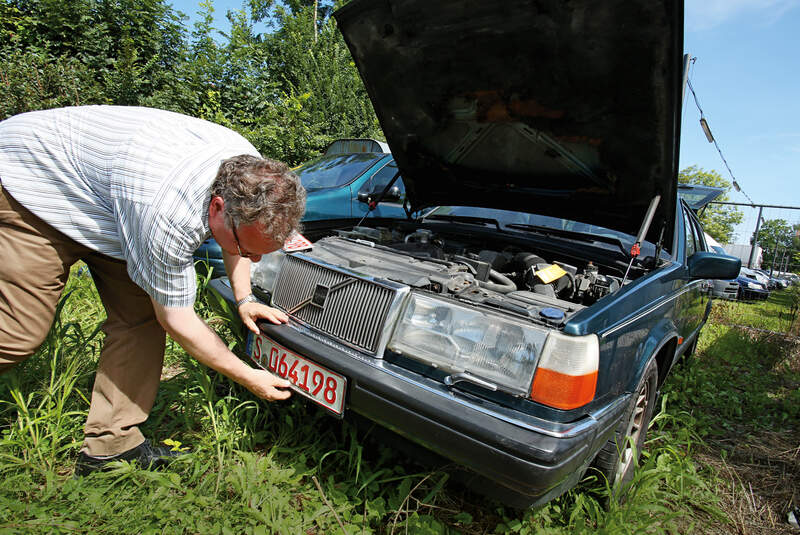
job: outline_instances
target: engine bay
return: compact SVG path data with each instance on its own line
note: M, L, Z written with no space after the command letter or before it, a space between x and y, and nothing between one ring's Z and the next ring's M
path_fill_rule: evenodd
M303 254L311 258L350 270L364 276L391 280L419 289L486 306L556 327L562 325L574 314L605 296L615 292L623 285L623 278L610 273L589 259L577 265L542 256L519 245L488 244L486 239L457 235L445 236L426 229L417 229L409 232L383 227L355 227L348 230L337 230L336 235L323 238L315 242L313 250Z

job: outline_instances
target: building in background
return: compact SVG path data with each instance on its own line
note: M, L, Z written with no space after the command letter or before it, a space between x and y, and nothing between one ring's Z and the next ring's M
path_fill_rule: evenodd
M757 268L761 266L762 258L762 249L760 246L756 246L755 255L754 254L752 264L749 264L752 248L751 244L729 244L724 246L725 251L730 255L735 256L741 259L743 265L752 268Z

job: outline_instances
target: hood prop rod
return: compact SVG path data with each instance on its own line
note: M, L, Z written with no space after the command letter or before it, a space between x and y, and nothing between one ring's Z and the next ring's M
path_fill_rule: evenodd
M621 286L625 285L632 264L636 257L638 257L640 253L640 246L646 235L651 224L660 201L660 195L657 195L652 198L644 219L637 235L635 243L631 246L630 254L631 258L625 273Z
M382 200L386 194L391 188L400 176L400 170L398 170L391 180L389 181L381 193L377 197L376 199L369 199L368 206L368 210L361 219L356 226L360 226L366 218L377 206Z

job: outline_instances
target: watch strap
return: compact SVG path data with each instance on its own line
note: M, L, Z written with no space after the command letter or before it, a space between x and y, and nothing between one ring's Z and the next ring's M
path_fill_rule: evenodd
M254 302L257 301L257 297L252 293L248 294L248 295L241 299L236 302L237 309L243 305L250 302Z

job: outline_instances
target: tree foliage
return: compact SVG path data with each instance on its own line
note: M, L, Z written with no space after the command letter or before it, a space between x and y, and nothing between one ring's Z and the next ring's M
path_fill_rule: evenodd
M700 219L705 231L718 241L724 244L733 243L735 238L734 231L735 226L743 220L743 213L736 206L710 204L703 209ZM731 190L731 183L726 180L715 170L707 171L697 166L691 166L680 171L678 178L679 183L710 186L724 189L726 193L724 193L715 200L723 202L728 200L727 192Z
M186 15L175 11L166 0L0 0L0 119L29 110L84 104L142 105L172 110L211 120L237 130L250 140L263 154L295 164L310 158L338 137L381 137L381 131L365 90L331 14L343 1L307 0L251 0L247 7L227 13L231 31L224 33L215 28L213 0L200 0L194 28L185 28ZM254 29L259 21L267 24L269 32L260 33Z
M788 256L791 259L796 251L800 250L800 238L797 233L800 233L800 224L790 225L785 219L771 219L763 222L759 229L758 236L758 245L762 247L763 253L762 267L768 269L772 267L778 270L785 261ZM790 259L790 264L793 264Z

